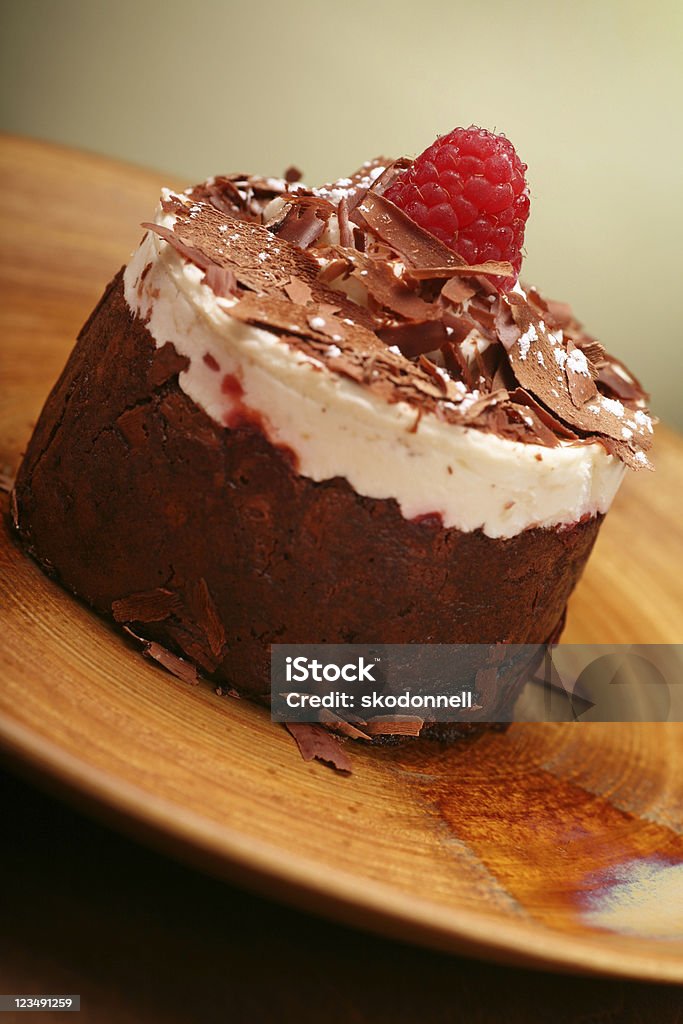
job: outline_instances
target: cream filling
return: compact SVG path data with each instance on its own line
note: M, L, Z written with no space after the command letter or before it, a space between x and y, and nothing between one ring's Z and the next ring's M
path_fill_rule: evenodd
M149 231L127 266L124 277L125 299L131 311L143 319L158 348L169 341L190 363L178 377L181 389L215 421L225 426L236 409L243 406L259 414L270 442L291 448L298 458L298 472L316 482L343 476L360 495L381 499L394 498L407 520L438 512L445 526L467 531L480 529L491 538L511 537L530 527L548 527L574 523L583 516L607 512L625 472L623 464L596 443L572 445L563 441L556 449L512 441L471 428L449 424L426 412L415 430L416 410L405 402L389 404L364 387L333 372L320 360L306 356L275 334L237 321L226 312L233 300L220 299L202 282L203 272L181 258L171 246ZM158 222L173 227L173 215L158 213ZM241 395L235 394L234 379L239 381Z

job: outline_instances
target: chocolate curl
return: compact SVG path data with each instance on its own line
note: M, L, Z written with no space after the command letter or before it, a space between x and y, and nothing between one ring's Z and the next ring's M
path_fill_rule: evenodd
M304 761L319 760L343 774L352 774L352 763L343 749L340 742L326 729L317 725L301 723L286 723L285 727L297 744L300 753Z

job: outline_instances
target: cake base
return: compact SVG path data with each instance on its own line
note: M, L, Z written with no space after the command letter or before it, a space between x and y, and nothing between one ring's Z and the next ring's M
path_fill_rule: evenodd
M318 483L297 474L295 455L272 446L256 424L247 422L227 428L215 423L181 391L177 376L188 363L168 344L158 350L143 322L129 313L119 272L81 332L77 344L39 419L16 482L16 523L22 543L46 570L99 612L132 625L137 634L159 642L196 662L205 673L258 700L269 701L270 643L542 643L557 640L568 600L593 546L602 517L597 515L566 528L530 529L506 540L444 528L436 517L407 521L394 501L360 497L343 478Z

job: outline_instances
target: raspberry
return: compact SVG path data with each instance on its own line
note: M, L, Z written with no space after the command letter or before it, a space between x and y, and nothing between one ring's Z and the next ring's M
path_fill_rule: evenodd
M528 190L524 176L527 165L521 162L512 145L504 136L472 126L466 129L458 128L439 138L412 163L385 192L385 197L397 205L414 221L437 237L472 265L490 260L511 262L515 272L513 277L495 279L499 288L506 290L514 286L521 267L525 225L530 209Z

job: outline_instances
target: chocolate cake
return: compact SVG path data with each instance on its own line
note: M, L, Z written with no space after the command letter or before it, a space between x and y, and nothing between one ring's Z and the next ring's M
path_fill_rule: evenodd
M93 608L241 694L268 702L271 643L546 643L559 638L567 604L626 468L647 468L652 426L638 380L581 328L569 308L517 283L513 259L468 260L389 198L412 163L379 159L329 186L308 189L292 171L281 180L239 174L217 177L179 194L164 189L159 209L127 267L114 277L87 323L41 414L16 482L15 521L21 542L46 570Z

